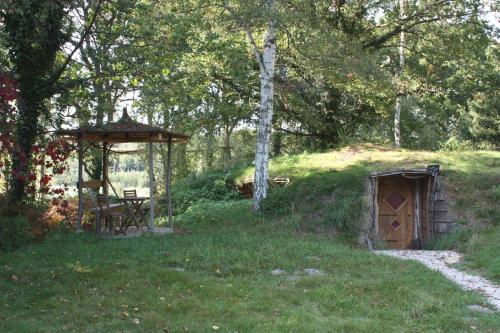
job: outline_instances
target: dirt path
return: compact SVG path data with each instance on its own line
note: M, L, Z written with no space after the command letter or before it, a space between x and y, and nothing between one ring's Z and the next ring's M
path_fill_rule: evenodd
M498 310L500 310L500 286L494 284L484 278L474 275L469 274L465 272L448 266L450 264L458 263L461 257L459 253L452 251L426 251L404 250L386 250L382 251L373 251L373 253L391 256L408 260L416 260L422 263L428 267L441 273L446 277L458 284L461 288L478 292L484 295L487 301L493 305Z

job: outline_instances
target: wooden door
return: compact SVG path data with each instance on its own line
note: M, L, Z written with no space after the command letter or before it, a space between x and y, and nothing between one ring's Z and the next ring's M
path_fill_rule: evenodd
M399 176L380 177L378 181L378 230L379 236L386 244L387 248L400 249L406 249L411 247L414 233L414 194L412 181Z

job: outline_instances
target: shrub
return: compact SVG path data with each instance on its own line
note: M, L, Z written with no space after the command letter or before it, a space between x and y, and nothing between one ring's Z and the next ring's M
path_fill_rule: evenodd
M172 199L176 214L181 214L188 210L189 207L205 202L228 201L232 201L240 199L241 197L231 180L229 174L221 172L209 172L200 175L192 174L174 183L172 189Z
M252 213L250 200L237 200L239 201L221 202L202 201L188 208L184 213L177 216L176 222L183 223L208 224L214 224L219 225L226 224L249 223L258 220L258 216Z
M23 216L5 216L0 218L0 250L12 250L20 246L25 244L33 239L31 232L31 227L29 223L27 218Z
M472 142L467 140L462 140L456 137L452 137L449 139L441 145L441 150L446 151L463 151L470 150L474 148Z

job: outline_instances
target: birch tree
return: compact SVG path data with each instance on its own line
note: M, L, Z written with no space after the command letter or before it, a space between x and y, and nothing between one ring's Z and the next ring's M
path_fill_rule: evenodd
M256 148L255 159L255 170L253 186L253 210L258 211L261 207L263 200L267 197L268 191L268 171L270 139L273 115L274 85L276 57L277 20L276 15L276 0L266 0L264 4L267 17L267 25L264 37L262 51L258 46L249 25L230 8L226 2L225 7L239 22L246 33L253 50L254 55L259 67L260 75L260 101L257 128Z
M249 31L249 38L253 46L256 59L259 65L260 73L260 105L258 121L255 163L255 173L253 187L253 211L259 210L263 201L266 197L268 193L268 172L270 137L272 124L274 91L274 83L276 56L276 31L277 27L275 17L271 14L264 40L264 48L262 54L258 49ZM266 5L270 11L274 10L275 4L275 0L267 0Z
M405 36L404 29L401 29L400 35L399 50L399 66L397 76L397 92L395 108L394 123L394 138L396 147L400 149L401 145L400 120L401 118L401 104L403 97L402 85L402 81L404 69L405 56L404 52L405 44ZM399 0L399 20L402 22L404 19L405 14L404 5L404 0Z

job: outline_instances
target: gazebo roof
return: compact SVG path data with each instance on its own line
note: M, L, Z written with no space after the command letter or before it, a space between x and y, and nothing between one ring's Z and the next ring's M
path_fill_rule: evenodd
M190 137L187 135L170 132L162 128L145 124L132 120L127 113L125 108L121 119L115 122L108 123L101 126L83 126L75 129L61 130L56 131L55 134L64 138L64 139L77 141L78 140L96 142L118 143L139 142L155 142L159 143L166 142L171 138L173 143L187 143Z

